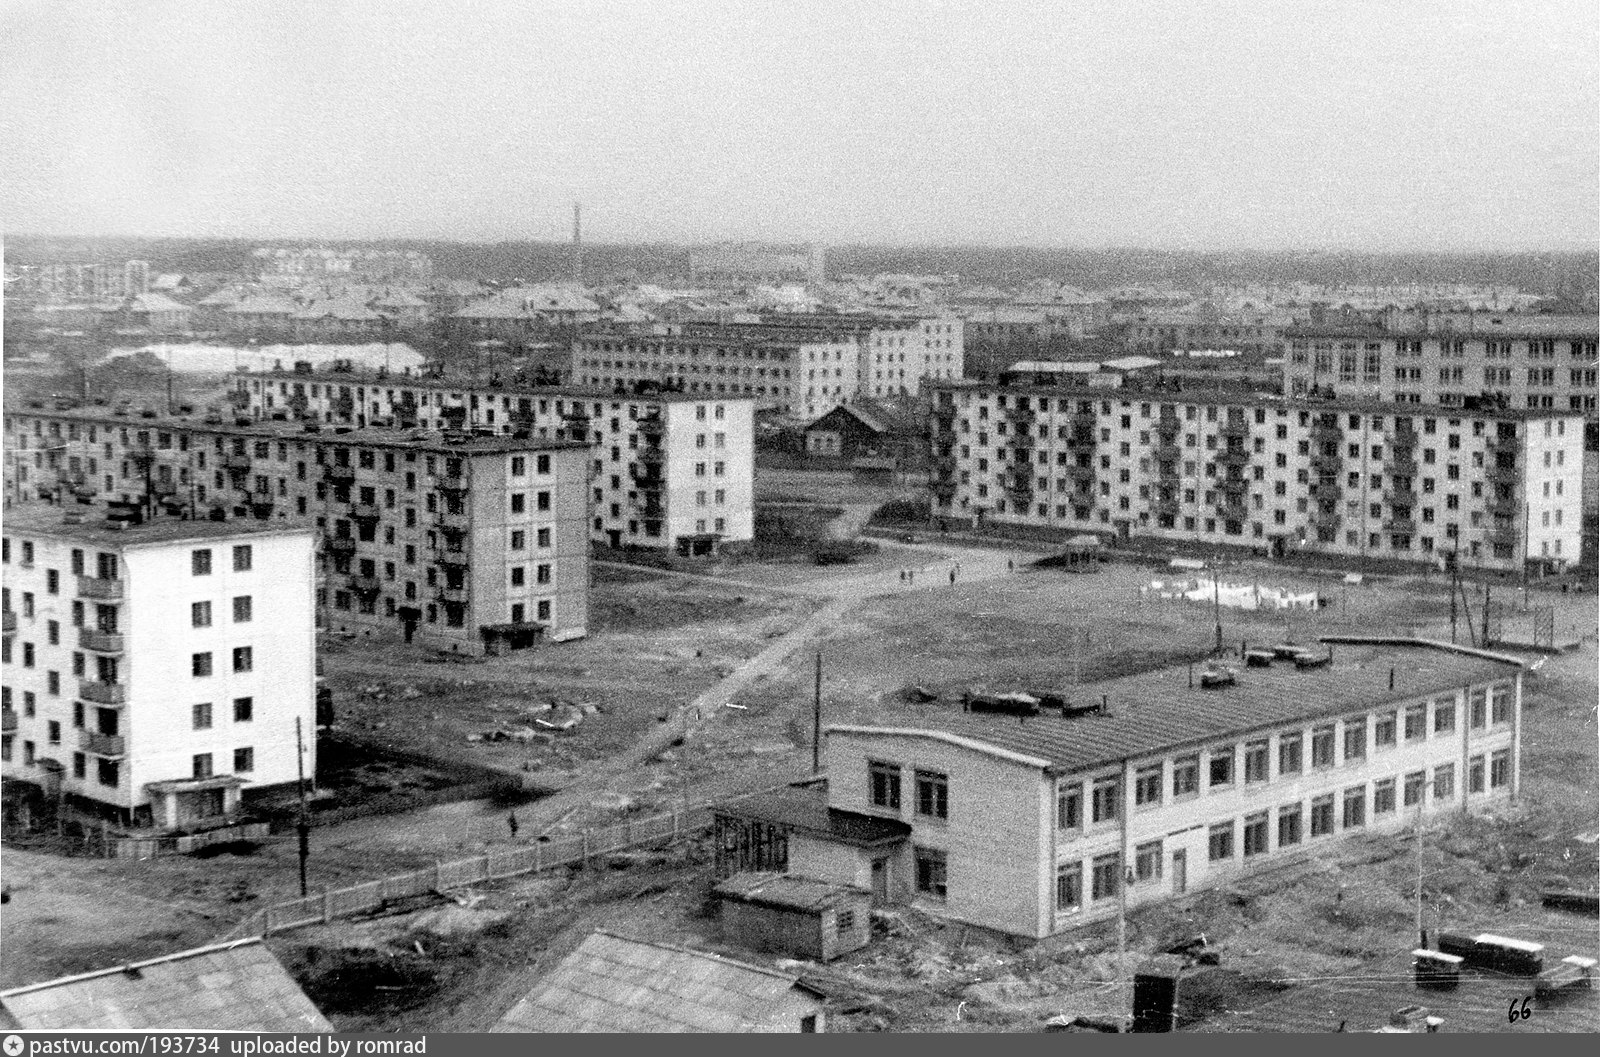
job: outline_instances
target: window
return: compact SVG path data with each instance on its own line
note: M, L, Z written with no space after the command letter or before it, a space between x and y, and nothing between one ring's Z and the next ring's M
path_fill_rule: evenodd
M232 548L233 566L234 572L251 572L253 560L253 545L245 545L236 545Z
M233 718L235 722L249 722L253 720L253 697L241 697L233 699Z
M1302 803L1280 807L1278 815L1278 844L1280 848L1296 845L1302 840Z
M948 780L946 774L918 769L915 773L916 795L916 814L935 818L948 819Z
M1209 857L1211 861L1217 861L1231 859L1234 853L1234 823L1230 821L1212 825L1209 834Z
M253 605L251 596L235 596L232 601L233 615L233 623L244 623L251 622Z
M1245 744L1245 782L1250 783L1267 781L1269 774L1269 764L1268 741L1260 740Z
M1426 771L1417 771L1405 775L1403 786L1403 804L1407 807L1417 806L1423 802L1426 779Z
M552 564L544 563L536 566L536 582L540 584L550 584L552 576Z
M1173 769L1173 794L1175 798L1195 794L1198 790L1199 758L1196 754L1175 759Z
M1161 804L1163 767L1160 763L1140 768L1135 777L1135 802L1140 806Z
M238 647L233 649L232 653L233 671L237 673L253 671L253 647Z
M1058 912L1076 912L1082 908L1082 864L1076 863L1058 865L1056 876L1056 908Z
M213 765L212 754L208 753L202 754L195 754L192 758L192 776L196 779L203 779L213 777Z
M526 493L512 493L510 500L510 509L512 513L523 513L526 509Z
M233 760L233 771L237 773L253 772L254 755L252 747L235 748Z
M191 671L193 677L206 677L213 674L212 655L209 651L202 653L196 653L192 655Z
M900 768L892 764L869 761L869 782L871 802L874 806L898 811L900 807Z
M1491 689L1491 721L1495 724L1509 723L1511 719L1512 705L1512 689L1508 686L1496 686Z
M1234 777L1234 750L1231 746L1225 749L1213 750L1209 756L1208 769L1208 787L1215 787L1233 784Z
M1484 689L1472 690L1469 699L1470 727L1475 730L1485 728L1487 721L1487 691Z
M853 929L854 925L854 911L847 909L839 909L836 913L836 932L841 935L846 933Z
M1493 752L1490 757L1489 783L1491 788L1501 788L1510 785L1511 775L1510 749L1501 749Z
M1426 705L1418 704L1406 708L1404 715L1404 735L1406 741L1420 740L1426 736Z
M536 539L537 546L541 548L548 548L551 544L551 530L548 528L541 528L537 530Z
M1137 846L1135 850L1135 878L1139 881L1159 880L1162 874L1163 850L1162 840L1155 840Z
M97 761L97 780L100 785L113 788L117 787L119 783L119 765L117 761L102 758Z
M1396 743L1397 717L1396 713L1383 713L1376 716L1374 720L1374 746L1379 749L1393 747Z
M1302 768L1303 735L1296 733L1283 735L1280 739L1279 750L1279 771L1280 775L1296 774L1300 772Z
M1483 793L1485 789L1485 757L1481 754L1470 758L1468 766L1468 793Z
M914 845L915 879L916 892L940 900L946 899L947 894L947 859L944 851Z
M1312 734L1312 767L1330 767L1334 765L1334 738L1335 728L1331 725L1315 729Z
M1243 854L1246 858L1265 853L1269 850L1268 835L1268 814L1264 811L1245 818L1243 825L1243 835L1242 846Z
M1082 813L1082 786L1078 783L1058 785L1057 800L1057 827L1063 830L1072 830L1080 828L1083 822Z
M1455 783L1454 764L1446 764L1434 768L1434 797L1436 801L1453 799Z
M209 627L212 623L212 607L209 601L191 603L191 622L193 627Z
M212 554L209 548L191 551L191 571L194 576L210 575L212 570Z
M1325 794L1314 799L1311 803L1311 822L1310 829L1312 837L1331 835L1334 831L1334 798L1332 794Z
M1120 890L1122 880L1120 854L1114 853L1094 858L1092 866L1092 899L1098 900L1116 897Z
M1120 779L1113 777L1095 781L1092 790L1092 821L1098 823L1117 819L1120 815L1119 807L1121 798Z
M1454 700L1445 699L1435 702L1434 709L1434 724L1433 728L1435 734L1446 734L1454 731L1456 724L1456 704Z
M1365 823L1366 791L1364 785L1345 790L1343 798L1343 827L1347 829L1363 827Z
M1374 783L1372 812L1374 817L1392 813L1396 810L1396 783L1394 778L1379 780Z
M536 497L536 508L540 511L547 511L551 509L551 493L547 491L540 491Z
M523 530L513 530L510 534L510 549L516 551L524 550L526 547L526 532Z
M1344 759L1347 761L1365 758L1366 752L1366 721L1364 717L1359 719L1349 719L1345 720L1344 737Z
M510 582L511 586L516 587L525 586L526 582L526 567L521 565L512 567L510 574Z
M213 712L211 703L200 703L192 706L192 727L196 730L210 729L213 724Z

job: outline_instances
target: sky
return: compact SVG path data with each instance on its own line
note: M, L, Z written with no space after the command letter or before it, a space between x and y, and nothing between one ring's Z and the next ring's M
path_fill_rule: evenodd
M973 244L1177 249L1594 250L1600 228L1600 5L1591 0L1291 0L811 2L297 0L174 2L0 0L0 234L338 238L569 239L573 201L582 201L586 242L683 242L742 239L919 245Z

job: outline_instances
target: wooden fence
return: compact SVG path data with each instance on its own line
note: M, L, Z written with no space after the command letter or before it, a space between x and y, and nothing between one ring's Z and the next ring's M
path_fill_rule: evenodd
M643 818L639 818L525 846L495 851L365 883L270 905L240 922L224 939L273 933L318 924L380 908L389 902L586 862L593 857L634 847L673 842L710 829L713 817L711 806L704 805Z

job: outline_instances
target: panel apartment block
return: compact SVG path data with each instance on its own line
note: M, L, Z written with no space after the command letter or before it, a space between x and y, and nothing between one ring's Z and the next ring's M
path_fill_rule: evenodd
M1519 789L1522 669L1515 659L1439 643L1334 645L1334 660L1322 669L1250 668L1232 688L1185 690L1183 670L1154 672L1084 688L1093 698L1108 695L1111 715L1074 718L1049 713L1029 718L923 711L903 722L829 726L826 747L829 808L906 822L912 830L904 845L871 868L889 875L881 890L904 893L929 912L1022 937L1041 938L1116 916L1120 905L1139 906L1215 885L1304 856L1325 854L1347 836L1402 831L1422 818L1501 805ZM790 872L845 883L859 883L848 856L812 855L808 845L790 845Z
M86 410L32 410L6 416L8 497L20 500L63 494L144 500L169 511L263 519L312 517L321 536L323 584L317 592L322 618L331 631L391 628L427 645L474 654L496 645L525 645L539 637L559 641L585 636L588 614L589 449L574 442L370 427L309 433L301 423L266 421L235 425L188 416L130 418Z
M459 429L540 440L568 439L590 444L591 541L615 548L638 547L701 555L725 544L743 544L753 540L754 402L746 397L667 392L621 394L608 389L565 387L525 389L456 385L408 376L280 372L241 375L237 382L240 407L257 420L287 413L325 424L364 426L387 423L404 428Z
M1281 399L963 382L935 386L932 425L934 514L948 519L1047 530L1094 531L1260 549L1275 555L1303 552L1422 562L1454 551L1467 566L1520 571L1526 558L1557 568L1579 558L1584 425L1582 416L1550 411L1487 411L1360 402L1286 401Z
M195 521L167 518L116 528L81 507L27 504L6 509L3 561L5 619L3 772L125 824L177 828L214 825L236 812L242 791L297 781L296 720L302 725L305 774L315 774L315 532L307 522Z

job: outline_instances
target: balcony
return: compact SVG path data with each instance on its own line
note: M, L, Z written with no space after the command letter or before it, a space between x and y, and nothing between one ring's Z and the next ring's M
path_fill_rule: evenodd
M4 708L0 713L0 729L7 733L15 731L18 726L18 715L12 708Z
M15 612L8 610L3 614L3 631L4 635L9 636L16 632L18 625L18 618Z
M470 559L467 551L463 548L446 548L440 552L436 563L447 568L452 568L465 570L470 567Z
M635 501L632 505L635 510L639 512L640 516L648 520L660 520L664 515L664 505L654 496Z
M357 547L357 541L352 537L334 537L326 541L326 549L331 554L347 556L354 553Z
M1392 518L1383 522L1384 531L1394 534L1400 534L1411 535L1417 532L1417 524L1412 518Z
M250 456L242 454L229 454L223 456L220 460L223 469L232 472L248 471L252 466L252 460Z
M1181 449L1175 440L1169 440L1162 438L1154 447L1152 451L1154 457L1158 463L1176 463L1181 457Z
M1395 457L1385 463L1386 472L1393 476L1404 477L1415 477L1418 472L1418 465L1414 459Z
M354 481L356 477L355 467L347 466L329 465L324 468L324 477L330 483L336 486L349 487Z
M1241 503L1220 503L1215 508L1215 513L1220 518L1228 520L1244 520L1248 518L1248 509L1246 505Z
M1246 439L1249 435L1249 424L1244 421L1229 421L1221 426L1220 436L1226 439Z
M85 650L105 654L121 654L125 649L124 636L120 633L102 631L94 628L86 627L79 629L79 645Z
M1504 496L1495 493L1490 495L1486 498L1486 508L1492 517L1515 517L1519 509L1519 503L1514 493Z
M1404 490L1392 489L1384 493L1384 500L1393 507L1409 509L1418 505L1418 495L1410 489Z
M466 605L469 600L468 590L464 585L459 587L450 587L446 586L438 588L438 598L443 602L451 604L457 604Z
M658 413L640 417L637 422L638 432L642 435L656 437L663 435L665 426L663 419Z
M359 503L352 505L351 514L354 519L364 521L377 521L380 516L380 509L373 503Z
M664 452L661 448L653 446L646 446L639 449L636 453L636 461L642 464L651 465L658 465L664 461Z
M78 593L82 598L103 601L117 601L123 598L123 583L118 579L110 579L95 577L79 576L78 581Z
M469 490L469 478L465 472L443 473L436 478L436 483L439 490L448 492L463 493Z
M353 591L362 596L370 596L378 594L381 590L381 582L376 576L368 575L351 576L350 585Z
M121 735L109 735L84 729L80 734L79 745L84 751L101 757L114 758L122 757L126 754L125 737Z
M439 528L448 534L457 535L467 532L470 525L470 515L464 510L454 512L442 509L436 513L435 521Z
M104 682L95 680L80 680L79 696L85 700L108 705L122 705L126 703L127 689L124 684Z
M957 485L954 479L946 478L933 481L930 488L934 495L946 499L953 497L957 489Z
M1217 453L1215 457L1217 463L1224 465L1246 465L1250 462L1251 453L1243 448L1229 448Z

